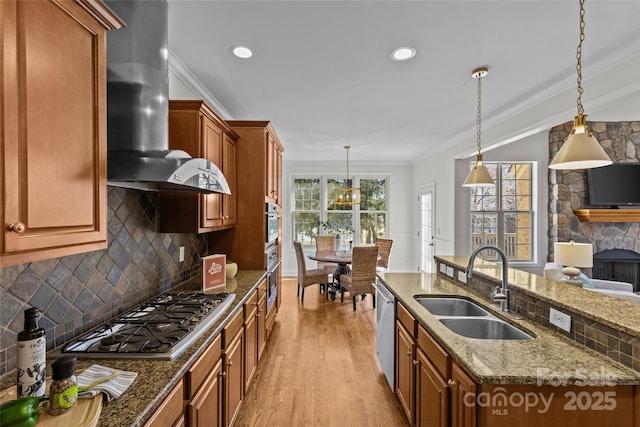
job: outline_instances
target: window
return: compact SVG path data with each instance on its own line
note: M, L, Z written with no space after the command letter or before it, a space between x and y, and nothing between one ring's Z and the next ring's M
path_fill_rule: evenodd
M294 204L293 211L293 234L294 240L301 242L303 246L314 244L313 238L317 235L320 225L320 179L295 179L293 189L294 196L292 199Z
M495 245L503 249L508 259L519 261L533 261L533 238L535 231L535 224L533 216L533 177L534 163L514 162L483 162L496 183L496 187L472 187L470 194L470 246L472 251L481 245Z
M297 177L293 179L292 194L292 228L294 240L300 241L305 246L315 246L315 236L334 234L339 237L341 247L346 249L353 244L373 244L378 238L386 236L387 220L388 214L386 201L388 190L387 186L388 178L384 177L344 179L339 179L328 177ZM361 187L361 205L339 205L334 202L334 192L337 187Z

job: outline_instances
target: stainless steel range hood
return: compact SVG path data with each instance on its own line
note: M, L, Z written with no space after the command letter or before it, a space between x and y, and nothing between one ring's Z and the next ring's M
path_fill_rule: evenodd
M126 28L110 32L107 36L107 89L108 185L150 191L186 191L204 193L220 193L231 194L227 181L218 167L207 159L193 158L186 152L179 150L169 150L168 137L168 5L166 0L105 0L106 4L126 23Z

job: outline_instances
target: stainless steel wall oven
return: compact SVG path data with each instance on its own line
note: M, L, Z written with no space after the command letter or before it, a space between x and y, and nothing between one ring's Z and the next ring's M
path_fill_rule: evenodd
M267 276L267 311L269 311L277 296L278 290L278 254L277 245L272 245L265 250Z
M278 237L278 230L277 209L277 205L272 203L267 203L265 208L266 212L266 244L269 245L275 243Z

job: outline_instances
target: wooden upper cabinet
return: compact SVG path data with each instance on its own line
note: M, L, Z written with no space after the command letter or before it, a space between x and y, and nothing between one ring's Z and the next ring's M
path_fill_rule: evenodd
M239 161L245 166L253 167L250 177L251 181L250 185L256 188L264 196L260 200L261 205L268 201L280 205L282 201L281 190L282 155L284 148L270 121L231 120L226 122L240 135L241 142L251 148L250 158L241 157Z
M265 197L266 201L280 205L282 200L281 193L281 182L282 154L281 145L278 140L274 137L274 134L267 132L267 165L266 188L266 192Z
M221 127L213 120L205 114L200 115L202 134L202 147L201 154L195 154L195 156L205 158L213 163L222 170L222 156L223 134ZM222 194L207 194L201 195L200 216L200 228L204 230L211 229L222 226Z
M106 118L106 30L121 28L122 22L98 2L61 0L53 1L36 1L0 1L0 18L2 22L2 88L0 124L0 158L2 178L0 194L3 231L0 235L0 267L107 248Z
M237 187L236 184L236 141L234 140L225 133L223 136L223 173L231 190L232 195L222 195L222 222L223 226L228 226L236 224L236 218L237 200L235 195Z
M236 221L236 142L239 136L201 100L192 101L172 100L169 104L169 144L171 149L184 151L193 157L205 158L218 166L227 180L232 194L159 193L160 232L202 233L224 229L234 226Z

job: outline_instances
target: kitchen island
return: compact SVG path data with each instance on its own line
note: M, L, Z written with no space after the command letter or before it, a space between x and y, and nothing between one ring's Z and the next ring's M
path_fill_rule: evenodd
M446 425L449 418L452 426L540 425L553 417L571 417L564 425L602 425L603 419L611 420L612 425L638 426L640 406L640 372L619 362L620 347L615 348L614 359L572 339L569 333L562 333L536 322L536 317L549 316L530 306L530 313L500 313L498 305L482 294L483 286L474 281L486 282L486 289L494 289L501 276L499 266L486 262L477 262L474 270L481 273L467 283L460 282L458 272L465 270L467 257L439 257L438 262L444 266L441 274L403 273L379 273L380 281L396 296L396 392L409 420L418 425L425 412L441 414ZM531 336L532 340L505 340L468 338L453 332L441 322L442 317L431 314L415 297L429 298L446 296L475 301L488 310L490 314L515 326ZM533 294L541 293L546 299L554 296L561 307L584 308L581 321L597 317L596 308L600 305L605 314L617 301L582 301L602 296L582 291L576 297L571 286L546 280L538 276L509 269L509 284L516 298L518 282ZM628 313L610 316L608 324L633 335L639 324L631 324L639 314L631 304ZM405 354L412 359L405 363ZM425 393L430 397L423 401Z
M159 407L175 385L179 383L187 371L205 351L235 314L242 309L244 304L265 277L267 272L257 270L246 271L240 270L235 278L227 280L227 292L236 294L235 300L221 317L204 333L176 358L171 361L143 359L78 359L76 372L80 372L95 363L121 370L137 372L138 376L130 388L115 401L103 403L98 425L103 426L143 426ZM3 376L0 384L3 389L15 384L15 371ZM175 290L200 291L200 282L189 282L176 288ZM59 349L55 349L47 354L48 366L48 375L51 375L50 361L57 356Z

